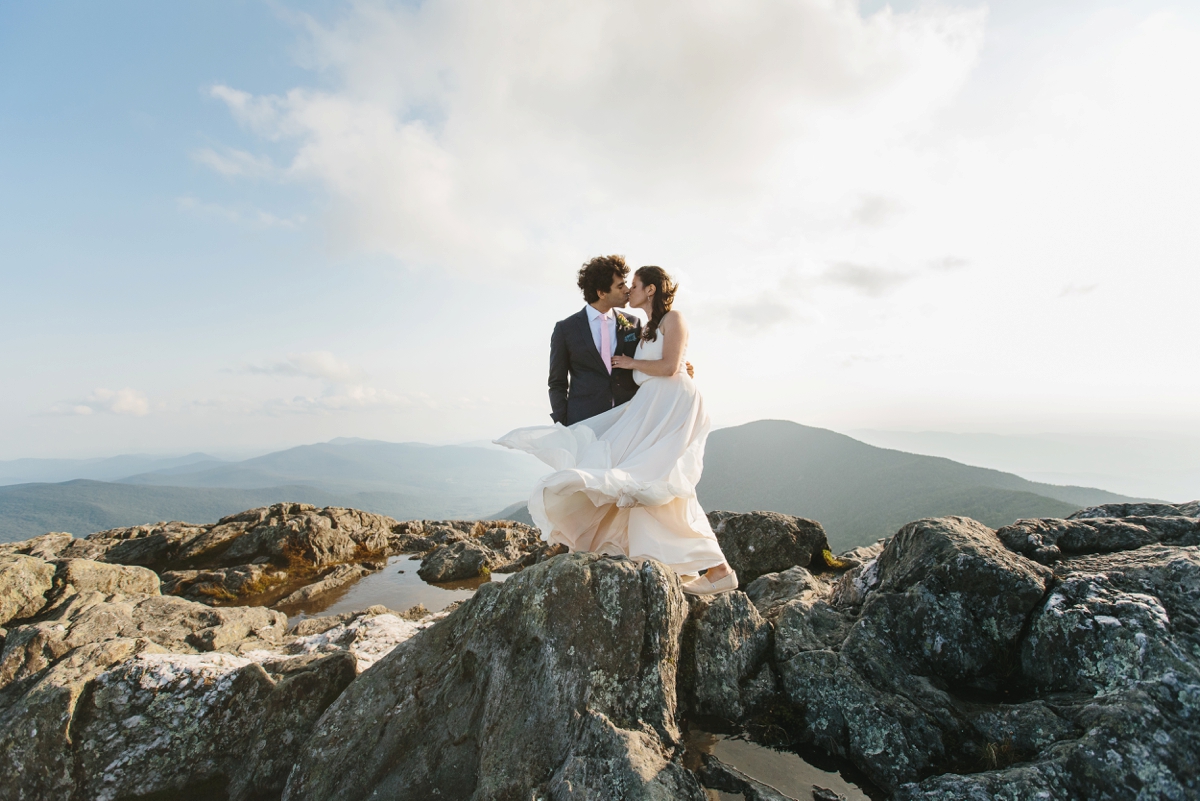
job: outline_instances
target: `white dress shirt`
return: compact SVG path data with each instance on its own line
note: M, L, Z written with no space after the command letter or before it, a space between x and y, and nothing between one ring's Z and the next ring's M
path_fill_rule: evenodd
M602 353L601 344L601 319L603 315L590 304L585 307L588 315L594 343L598 353ZM609 310L610 353L615 355L617 351L617 334L616 309Z

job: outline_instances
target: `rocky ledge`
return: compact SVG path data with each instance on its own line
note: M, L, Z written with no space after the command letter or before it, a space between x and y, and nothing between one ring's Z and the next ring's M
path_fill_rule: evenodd
M534 528L510 521L397 521L391 518L351 509L288 503L250 510L207 525L171 522L101 531L80 540L67 533L53 533L20 543L0 545L0 555L26 555L47 562L78 560L148 568L160 576L162 592L215 606L245 604L284 607L311 600L384 567L390 555L423 553L422 577L437 582L475 578L493 572L513 572L558 552L542 544Z
M582 554L553 556L522 528L491 524L374 523L363 513L277 506L207 528L171 524L78 540L58 534L2 547L0 572L0 748L9 766L0 799L126 799L180 796L239 799L704 799L706 787L754 798L786 798L709 755L685 757L682 731L692 720L783 746L821 751L867 778L879 796L898 799L1195 798L1200 791L1195 757L1200 743L1200 522L1194 505L1090 509L1067 520L1021 521L997 532L964 517L916 521L885 541L835 558L817 523L768 513L711 515L730 561L750 582L743 591L700 600L685 597L676 576L661 565ZM336 617L305 619L289 631L283 613L261 606L215 606L158 592L182 560L207 558L203 571L289 558L307 541L306 564L349 565L393 551L424 553L440 578L447 569L516 569L505 583L485 583L470 600L440 615L375 608Z

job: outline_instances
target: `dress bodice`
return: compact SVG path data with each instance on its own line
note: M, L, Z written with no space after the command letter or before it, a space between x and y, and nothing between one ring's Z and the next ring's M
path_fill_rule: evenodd
M640 360L659 360L663 358L664 344L665 337L660 333L655 341L640 340L633 358ZM632 375L636 383L640 386L653 377L635 370Z

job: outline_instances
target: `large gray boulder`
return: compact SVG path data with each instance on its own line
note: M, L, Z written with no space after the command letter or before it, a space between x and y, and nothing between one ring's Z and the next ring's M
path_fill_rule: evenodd
M1032 621L1021 655L1024 674L1040 689L1109 694L1138 683L1164 680L1181 681L1200 685L1200 547L1181 548L1155 545L1123 553L1081 558L1060 563L1064 579L1054 588Z
M829 551L827 537L821 525L814 521L771 512L756 512L745 514L714 512L707 515L728 563L738 574L740 584L749 584L764 574L785 571L793 566L810 567L825 564L823 555Z
M64 553L112 563L147 566L155 570L228 567L253 563L262 558L284 566L297 565L316 567L353 561L387 553L392 527L399 525L393 519L352 509L329 507L321 509L307 504L277 504L226 517L214 525L198 525L176 522L109 530L90 535L86 540L73 543Z
M608 559L590 553L557 557L528 569L501 584L487 584L445 620L401 645L355 682L324 714L288 782L285 799L478 799L704 799L695 777L679 765L680 735L674 720L679 639L688 608L676 576L658 563Z
M1023 520L999 530L997 534L1007 547L1036 561L1048 565L1070 556L1131 550L1155 543L1178 545L1200 545L1200 518L1179 516L1140 516L1120 518L1101 518L1093 517L1061 520L1051 519Z
M973 723L975 710L949 691L950 686L974 685L985 690L1008 671L1028 616L1041 604L1052 575L1048 569L1005 549L992 530L966 518L945 518L912 523L889 540L878 557L840 578L839 591L807 593L785 603L775 617L774 661L786 696L801 719L797 734L801 740L852 761L881 787L889 790L959 762L982 761L988 745L985 732Z
M347 654L261 665L242 657L219 653L195 655L143 653L96 676L83 707L76 710L77 723L72 732L75 753L79 755L78 781L83 797L104 801L162 793L226 788L231 799L258 798L281 790L303 739L322 712L355 678L354 658ZM266 668L278 670L273 677Z
M773 702L777 682L768 660L771 647L771 627L744 592L733 592L711 597L703 597L694 601L683 633L680 676L681 696L686 699L689 713L720 718L731 723L741 723L755 712L762 711Z
M782 572L764 574L744 588L745 592L760 613L769 620L774 620L787 603L794 600L814 600L828 594L830 590L828 583L819 580L804 567L793 567Z
M52 589L55 570L54 566L40 559L22 555L0 555L0 627L7 625L11 620L34 616L47 605L47 593Z
M477 576L489 569L511 572L549 557L555 553L541 542L535 528L508 521L396 521L387 517L352 509L284 503L231 515L212 525L196 525L177 521L101 531L77 541L68 535L48 535L11 546L11 553L52 553L56 558L79 559L150 568L161 575L163 592L214 605L250 604L275 606L299 603L337 588L383 566L390 555L419 551L434 563L429 581L449 581Z
M0 544L0 555L11 555L15 554L31 556L47 561L54 561L58 556L60 552L74 541L73 534L61 532L52 532L27 540Z
M161 576L161 592L212 605L295 605L342 586L384 566L390 555L417 552L428 556L431 582L475 577L489 570L511 573L562 552L542 542L536 529L513 521L396 521L387 517L352 509L283 503L231 515L213 524L199 525L177 521L105 530L77 540L67 533L53 533L21 542L0 545L0 556L27 556L49 561L73 561L148 568Z
M9 757L9 771L0 787L2 801L40 801L51 798L83 798L105 801L158 794L226 797L238 801L277 796L312 724L355 676L354 657L346 653L259 665L243 657L220 653L189 655L171 653L144 639L119 638L79 647L36 677L22 694L0 708L0 751Z
M17 685L8 684L0 690L0 753L5 756L6 775L0 785L0 801L38 801L73 798L79 782L71 742L71 729L79 701L86 693L92 680L106 669L146 650L157 649L152 643L142 640L120 638L79 646Z
M1027 632L1013 657L1018 674L1008 680L1025 694L1045 697L1048 701L974 709L973 726L999 748L992 752L993 769L979 772L954 771L899 788L896 799L964 799L989 798L1188 799L1200 796L1200 772L1194 755L1200 751L1200 553L1200 547L1153 545L1118 552L1060 559L1055 565L1056 579L1027 622Z
M1179 504L1144 502L1109 504L1086 508L1071 515L1069 519L1116 518L1135 517L1200 517L1200 500Z
M68 597L48 618L10 629L0 659L0 689L13 682L28 680L80 647L116 639L144 640L170 652L187 653L267 648L281 643L286 627L286 617L278 612L260 608L232 608L218 609L168 596L107 597L98 592L84 592Z
M465 540L437 547L424 558L417 572L424 581L438 583L465 580L488 575L492 568L500 566L503 562L501 557L483 544L470 540Z
M0 786L0 801L40 801L51 798L112 799L151 797L221 797L238 801L278 797L312 726L328 706L361 671L429 623L396 616L382 607L328 621L309 620L310 636L287 636L285 615L265 608L214 608L175 597L101 592L87 587L157 590L157 579L151 571L79 561L60 563L59 577L76 582L62 586L62 594L32 622L18 624L6 633L0 660L0 748L9 770Z
M913 672L955 682L971 679L995 670L1013 649L1031 612L1041 603L1053 575L1050 570L1007 550L993 530L969 518L949 517L912 523L901 529L880 554L876 568L879 579L863 610L863 625L856 628L847 644L848 653L874 649L876 640L888 640L895 653L905 659Z
M55 588L60 594L69 587L75 592L95 591L105 595L160 595L160 580L157 574L148 569L139 567L107 564L81 559L67 559L56 563Z
M174 522L101 531L81 540L72 540L58 551L61 557L147 567L163 575L166 591L208 603L229 604L252 599L255 603L272 602L301 582L314 583L326 577L330 568L343 564L381 561L394 551L394 529L402 526L391 518L351 509L334 507L320 508L304 504L277 504L232 515L211 526Z

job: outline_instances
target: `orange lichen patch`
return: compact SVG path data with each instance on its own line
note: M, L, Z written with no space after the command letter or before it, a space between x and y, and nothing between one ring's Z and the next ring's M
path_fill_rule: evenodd
M835 569L848 569L855 566L855 564L838 558L828 549L822 549L822 556L824 563L827 567Z

